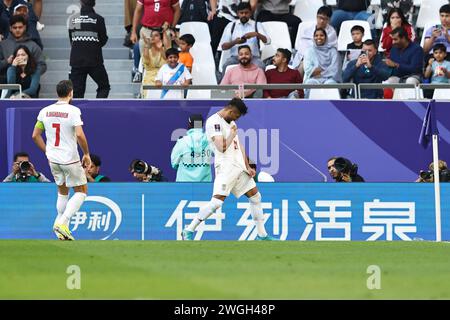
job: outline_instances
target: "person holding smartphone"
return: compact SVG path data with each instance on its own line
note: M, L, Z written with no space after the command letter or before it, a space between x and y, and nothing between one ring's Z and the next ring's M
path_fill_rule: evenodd
M427 62L433 55L433 49L436 44L441 43L446 46L447 53L450 52L450 5L446 4L441 7L439 11L441 24L432 27L425 31L425 41L423 46L423 50L425 54L425 61ZM446 60L450 60L450 55L447 55Z
M11 65L7 71L7 84L20 84L22 88L22 97L34 98L38 98L40 82L40 74L37 70L37 63L27 46L21 45L15 49ZM9 90L5 98L17 98L18 90Z

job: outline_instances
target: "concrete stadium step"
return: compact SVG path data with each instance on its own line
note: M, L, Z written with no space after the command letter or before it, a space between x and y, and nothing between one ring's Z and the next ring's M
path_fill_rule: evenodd
M57 1L50 4L45 1L43 12L43 15L68 15L73 12L72 7L76 6L80 7L80 1L73 1L69 2L63 1ZM123 14L124 10L123 1L106 1L100 0L99 2L98 0L94 9L98 14L102 16L111 15L118 15Z
M140 84L124 83L112 83L109 98L117 98L121 99L130 98L134 98L136 94L140 91ZM56 83L41 83L41 87L40 98L55 98L56 94L55 89ZM96 94L97 86L92 79L88 78L86 86L86 98L95 98Z
M44 56L48 59L70 59L70 48L44 48ZM129 52L127 48L104 48L103 51L103 59L128 59L129 56Z
M47 29L47 25L56 26L67 26L67 22L70 15L69 14L59 15L54 15L46 14L46 12L44 12L40 21L41 23L45 24ZM113 14L115 15L102 15L105 19L105 23L111 25L122 25L123 27L124 18L123 14L121 15L117 15Z
M108 72L109 81L112 83L122 83L125 81L130 81L131 83L131 70L126 70L122 71L113 71ZM48 71L43 75L41 77L40 83L56 83L61 80L61 75L64 79L64 77L68 77L68 74L63 71Z
M108 72L123 71L131 71L133 66L133 60L117 59L109 59L104 61L105 67ZM67 73L70 69L69 60L49 60L47 66L47 72L54 71L66 72Z

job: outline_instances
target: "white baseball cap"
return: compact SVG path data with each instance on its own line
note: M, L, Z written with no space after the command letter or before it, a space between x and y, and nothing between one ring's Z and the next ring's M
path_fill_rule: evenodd
M27 12L28 10L28 6L25 4L19 4L14 7L14 12L16 12L20 7L24 7L27 8Z

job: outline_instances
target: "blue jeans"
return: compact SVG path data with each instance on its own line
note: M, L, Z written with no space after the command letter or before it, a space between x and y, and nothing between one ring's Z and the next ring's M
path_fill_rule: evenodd
M139 42L136 42L133 47L134 65L135 70L137 71L139 67L140 58L141 58L139 46Z
M341 10L337 9L339 10L334 11L332 15L330 24L333 26L337 33L339 33L340 27L343 21L350 20L362 20L367 21L372 15L372 14L366 11L354 12Z

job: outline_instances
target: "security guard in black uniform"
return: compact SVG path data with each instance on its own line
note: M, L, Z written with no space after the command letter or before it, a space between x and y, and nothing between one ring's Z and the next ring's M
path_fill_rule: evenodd
M70 79L72 80L74 89L74 98L84 98L87 75L89 75L98 85L96 98L107 98L110 90L108 75L103 62L102 47L107 43L108 39L104 18L94 11L95 0L81 0L81 9L80 13L71 18L69 28L69 36L71 44L70 62L71 68Z

